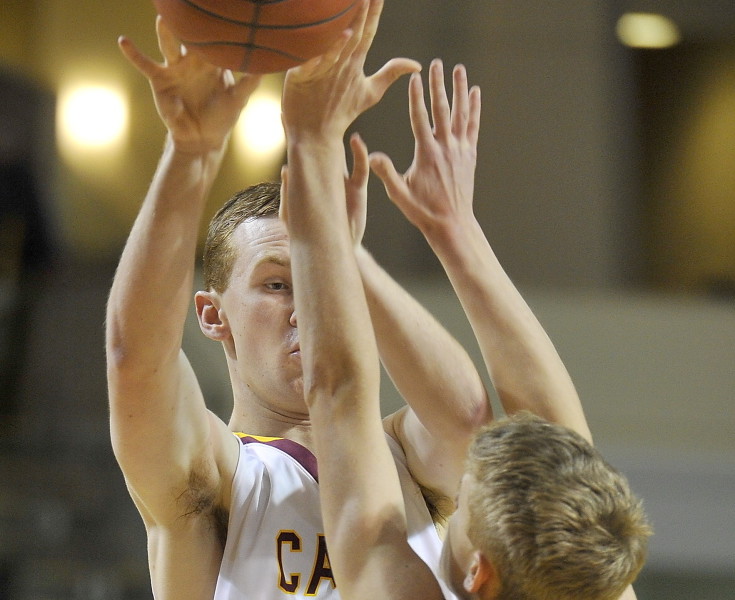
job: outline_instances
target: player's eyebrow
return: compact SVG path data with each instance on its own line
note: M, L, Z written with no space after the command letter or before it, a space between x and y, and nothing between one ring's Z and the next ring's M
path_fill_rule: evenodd
M268 251L258 257L255 263L255 269L261 265L272 264L288 268L291 264L290 258L281 253Z

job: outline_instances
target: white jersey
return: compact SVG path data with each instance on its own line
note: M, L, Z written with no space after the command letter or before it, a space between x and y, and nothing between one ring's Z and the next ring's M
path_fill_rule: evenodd
M316 459L308 449L290 440L237 434L241 441L240 455L233 482L227 539L213 600L276 600L316 598L320 600L339 600L328 557L321 519ZM410 476L404 455L398 443L386 435L397 467L405 501L410 545L434 572L438 572L441 542L419 487Z

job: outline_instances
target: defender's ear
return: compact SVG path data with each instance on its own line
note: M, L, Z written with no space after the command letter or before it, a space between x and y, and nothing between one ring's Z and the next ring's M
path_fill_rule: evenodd
M481 597L488 600L496 598L500 591L500 579L496 568L480 551L475 550L472 557L472 561L464 581L464 587L467 592L474 595L482 592Z
M226 317L221 309L219 296L216 292L202 291L198 291L195 295L195 304L198 322L201 330L207 338L217 341L222 341L228 337L230 332L228 323Z

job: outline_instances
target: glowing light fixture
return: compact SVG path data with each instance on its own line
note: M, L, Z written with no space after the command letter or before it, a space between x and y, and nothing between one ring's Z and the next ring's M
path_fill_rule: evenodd
M276 89L261 89L254 93L240 117L235 130L236 142L242 151L249 157L269 160L282 153L285 145L285 136L281 121L280 92Z
M616 32L620 41L627 46L637 48L659 49L674 46L679 42L681 37L677 25L670 19L662 15L650 13L626 13L621 16L617 23Z
M127 103L122 93L112 88L99 85L79 85L66 88L60 94L57 115L57 127L60 144L65 148L78 150L107 148L119 145L125 137L128 121L128 110Z

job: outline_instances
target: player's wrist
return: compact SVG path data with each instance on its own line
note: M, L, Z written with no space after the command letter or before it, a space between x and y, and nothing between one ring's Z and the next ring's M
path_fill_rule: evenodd
M285 135L287 140L287 145L296 144L300 146L309 144L316 146L332 146L336 144L340 146L342 154L344 153L344 138L346 127L342 127L332 119L326 118L301 118L293 120L286 116L283 122Z
M182 135L178 135L170 130L167 136L167 144L172 152L183 159L196 160L220 160L224 154L227 147L229 136L226 136L223 140L198 138Z
M323 161L328 163L326 167L334 166L335 163L340 165L340 175L342 171L340 160L343 160L344 150L342 139L339 135L322 131L308 130L299 129L297 132L287 132L286 136L287 140L287 152L288 156L294 156L298 154L308 156L315 161Z
M439 218L431 220L422 224L419 228L426 239L432 247L437 248L438 247L452 249L459 247L466 241L468 236L478 234L483 235L480 226L473 214L471 213L464 215L455 214L450 217Z

